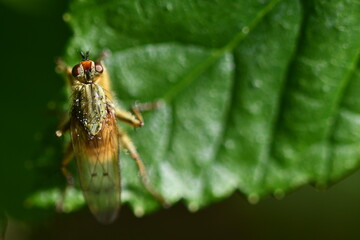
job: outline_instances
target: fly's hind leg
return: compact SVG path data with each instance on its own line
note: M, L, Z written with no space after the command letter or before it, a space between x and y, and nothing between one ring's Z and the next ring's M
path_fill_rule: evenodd
M73 158L74 157L72 145L73 144L69 143L66 149L64 157L62 161L61 170L66 179L68 183L69 184L73 184L74 181L71 173L67 170L67 166ZM67 120L61 122L58 127L56 133L55 133L57 137L61 137L64 134L69 131L70 127L70 122L67 118Z
M72 145L70 142L68 146L67 146L65 154L61 164L61 171L64 176L66 180L66 185L62 193L60 198L56 204L56 208L58 212L63 212L64 210L64 203L67 193L72 187L74 183L74 181L73 177L71 173L67 168L67 165L70 163L74 156Z
M66 179L68 185L72 185L74 184L74 180L72 175L70 171L67 169L67 165L70 163L74 156L72 145L70 142L69 145L68 145L63 159L61 165L61 169L62 173Z
M61 171L65 178L67 182L65 188L62 192L61 199L57 202L56 207L57 211L62 212L64 209L64 202L68 191L72 186L74 184L74 180L72 175L70 171L67 169L67 165L70 163L74 156L73 149L71 142L70 142L67 147L62 161L61 164ZM69 131L70 127L70 121L68 120L64 120L66 121L62 121L57 129L56 134L55 132L56 136L60 137L68 131Z
M146 169L143 162L142 162L141 158L136 149L134 144L132 142L128 135L121 129L119 129L120 142L121 146L125 148L129 153L131 157L135 162L137 166L139 175L142 183L146 190L155 198L165 207L168 207L169 205L166 201L154 188L151 184L147 175Z

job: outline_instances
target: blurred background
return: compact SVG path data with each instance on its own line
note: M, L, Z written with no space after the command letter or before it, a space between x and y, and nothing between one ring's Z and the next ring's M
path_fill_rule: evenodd
M192 214L180 203L167 210L163 210L142 218L136 218L127 206L123 207L119 219L109 226L104 226L98 223L86 209L76 213L67 215L58 215L42 222L26 222L15 219L10 219L6 240L19 239L52 239L56 240L73 239L300 239L359 239L360 235L358 224L360 220L360 212L359 208L360 196L357 185L360 180L360 173L358 172L324 192L319 192L308 186L301 189L291 194L281 201L271 198L265 199L256 205L250 205L242 195L235 194L230 198Z
M71 214L39 213L34 210L24 210L23 198L34 188L33 183L27 176L31 168L31 156L35 154L32 144L41 139L40 133L49 126L56 126L56 118L53 113L47 111L53 103L62 98L63 79L54 72L56 57L62 55L71 32L63 20L63 14L67 8L67 1L26 0L0 0L1 81L2 127L1 147L3 154L0 161L0 179L1 184L0 207L6 208L10 216L5 240L20 239L141 239L149 238L166 239L224 238L257 239L359 239L360 233L358 226L360 219L360 192L358 186L360 179L359 171L324 192L319 192L308 186L301 189L280 200L267 198L256 205L250 205L241 194L235 193L232 197L192 214L180 203L167 210L163 210L142 218L135 217L127 206L123 207L120 218L111 226L103 226L96 222L87 209Z

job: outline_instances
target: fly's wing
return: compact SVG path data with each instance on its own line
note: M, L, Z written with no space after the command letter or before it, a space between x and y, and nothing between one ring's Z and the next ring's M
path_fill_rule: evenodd
M88 134L84 127L78 119L74 117L71 120L71 131L73 147L76 158L81 185L83 193L90 210L101 223L110 223L116 219L121 203L120 195L121 191L120 176L119 141L118 130L114 114L109 110L107 115L103 122L101 131L94 136Z

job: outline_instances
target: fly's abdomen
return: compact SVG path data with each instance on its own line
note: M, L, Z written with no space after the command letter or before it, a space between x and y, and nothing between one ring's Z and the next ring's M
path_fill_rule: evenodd
M116 217L120 207L121 202L120 195L121 191L120 180L119 135L113 108L107 99L103 89L98 84L78 84L74 90L74 101L70 125L73 147L77 163L81 186L86 201L91 211L100 222L105 223L112 222Z
M112 111L108 109L107 114L103 121L101 130L94 136L83 130L82 123L76 118L71 120L71 130L73 147L77 163L81 186L85 198L90 210L101 223L111 223L116 217L120 208L121 200L120 196L121 192L120 175L119 140L119 136L115 117Z

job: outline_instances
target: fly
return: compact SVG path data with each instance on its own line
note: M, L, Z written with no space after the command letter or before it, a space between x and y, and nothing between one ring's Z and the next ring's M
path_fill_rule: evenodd
M117 126L117 120L123 121L136 127L142 127L144 123L142 116L140 112L149 109L154 108L156 104L150 104L136 105L132 108L133 114L122 110L116 107L113 101L113 96L110 87L110 79L102 61L102 57L96 62L89 60L89 52L81 53L82 61L71 69L59 60L58 69L65 72L67 80L72 90L72 95L70 117L60 125L55 134L60 138L65 132L70 131L71 141L64 156L61 169L69 184L73 184L73 179L72 175L66 168L70 161L75 157L77 164L80 183L84 197L90 210L100 223L112 223L116 218L120 209L121 199L120 146L127 150L132 158L136 162L141 180L145 188L157 199L164 205L167 205L162 196L156 192L148 180L145 167L134 145L129 137L122 129Z

